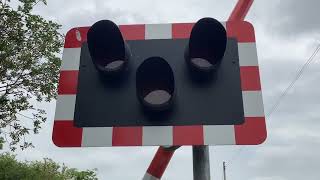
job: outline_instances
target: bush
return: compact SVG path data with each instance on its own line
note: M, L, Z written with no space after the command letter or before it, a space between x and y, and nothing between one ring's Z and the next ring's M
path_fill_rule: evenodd
M20 162L16 160L16 156L8 153L0 154L0 179L3 180L97 180L96 173L96 169L90 170L81 171L74 168L70 168L64 165L61 166L57 163L50 159L46 158L41 161L30 161Z

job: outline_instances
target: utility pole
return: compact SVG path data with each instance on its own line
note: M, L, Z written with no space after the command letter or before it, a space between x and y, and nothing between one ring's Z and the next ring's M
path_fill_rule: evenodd
M223 164L223 179L226 180L226 166L224 161Z

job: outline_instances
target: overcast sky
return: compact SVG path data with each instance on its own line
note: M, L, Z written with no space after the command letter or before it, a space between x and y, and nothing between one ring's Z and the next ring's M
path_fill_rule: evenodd
M276 111L267 119L268 137L266 142L259 146L248 146L241 148L237 146L210 147L210 155L212 180L222 180L222 162L227 160L227 180L299 180L303 179L314 180L320 180L320 132L320 116L319 112L320 102L320 63L318 55L315 60L284 99ZM320 35L319 0L276 0L270 1L256 0L246 19L255 26L259 61L261 73L265 111L269 112L272 106L283 91L293 79L298 70L306 61L320 42ZM119 24L134 24L184 22L193 22L203 17L213 17L222 21L226 21L237 0L164 0L160 1L148 0L125 1L121 0L48 0L48 6L37 5L34 12L63 25L61 31L65 34L69 28L80 26L88 26L101 19L110 19ZM47 104L35 104L44 108L48 111L48 122L37 136L30 136L36 148L22 152L18 151L18 158L22 160L33 160L48 157L72 167L83 169L98 168L98 175L100 179L118 180L141 179L145 172L155 152L158 147L62 149L55 147L51 141L51 137L55 106L55 102ZM192 157L191 146L178 149L162 179L173 180L180 179L187 180L192 180Z

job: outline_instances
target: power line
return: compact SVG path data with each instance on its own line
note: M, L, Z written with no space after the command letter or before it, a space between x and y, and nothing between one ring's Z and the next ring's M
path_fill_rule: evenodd
M302 75L305 70L311 63L312 62L319 51L320 49L320 44L319 44L314 52L311 56L301 68L298 72L296 76L290 84L283 92L278 99L269 112L269 113L265 116L269 118L277 109L280 103L285 96L286 96L290 89L292 89L297 81Z
M307 60L302 67L298 70L297 74L293 80L291 82L287 88L283 91L270 110L269 113L266 114L266 118L270 118L273 113L277 110L280 104L283 99L294 86L295 84L300 78L305 71L307 67L311 64L320 50L320 45L319 43L317 47L315 50L312 54ZM230 163L229 164L237 158L239 154L243 151L244 147L241 147L229 161L226 161Z

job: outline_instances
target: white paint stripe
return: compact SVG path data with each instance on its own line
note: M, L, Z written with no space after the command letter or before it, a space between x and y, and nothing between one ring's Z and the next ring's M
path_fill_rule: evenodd
M256 48L256 43L238 43L238 47L240 63L240 66L258 66L258 60Z
M55 115L55 120L68 120L72 121L74 119L75 103L76 99L76 95L58 95L57 99Z
M155 177L148 173L146 173L143 178L142 180L160 180L160 179Z
M86 128L83 128L82 143L82 147L97 147L112 146L112 133L113 127L90 127Z
M232 125L205 125L204 128L204 144L207 145L234 145L236 144L235 137L234 126Z
M244 113L245 117L263 117L265 116L264 111L263 100L261 91L243 91L242 93L243 97Z
M61 71L62 70L79 70L79 69L80 60L81 48L64 48L62 59Z
M145 39L172 39L172 24L146 24L145 27Z
M171 126L144 126L143 129L143 145L159 145L168 146L173 145L173 127Z

